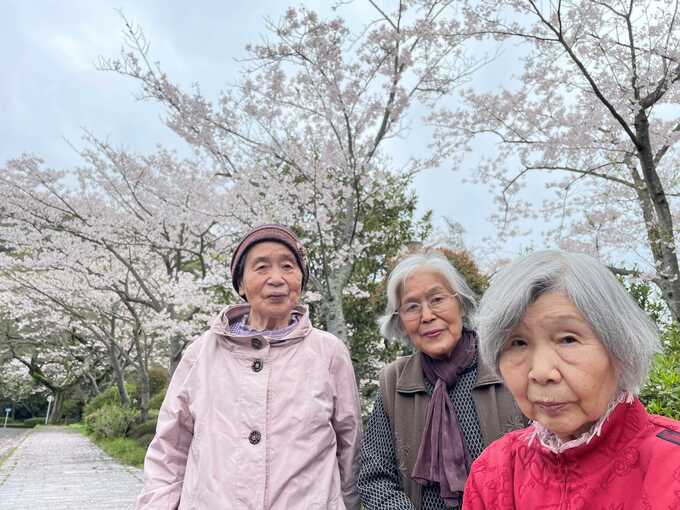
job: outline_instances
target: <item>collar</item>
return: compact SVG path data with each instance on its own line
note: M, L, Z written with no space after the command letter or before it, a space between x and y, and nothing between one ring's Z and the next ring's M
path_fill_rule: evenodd
M622 391L613 398L604 414L586 431L577 437L567 441L563 441L552 432L537 422L533 422L531 428L532 429L527 439L530 445L536 438L542 447L551 452L556 454L588 444L596 438L602 435L604 427L615 410L621 404L632 404L635 400L635 395L626 391Z
M312 329L311 323L309 319L309 311L306 305L296 305L293 309L293 313L299 314L300 318L295 328L282 338L271 338L259 332L255 332L246 335L234 333L230 330L230 325L238 321L246 314L250 313L250 305L246 303L229 306L223 309L213 322L210 331L227 339L239 343L257 337L266 339L273 345L281 345L289 343L289 341L302 339L310 333Z

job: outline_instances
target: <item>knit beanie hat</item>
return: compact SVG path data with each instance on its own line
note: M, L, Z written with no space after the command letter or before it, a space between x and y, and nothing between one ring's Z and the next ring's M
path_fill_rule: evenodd
M245 234L237 246L233 254L230 265L233 286L239 293L239 286L242 280L246 256L249 249L257 243L267 241L280 242L287 246L294 255L298 265L302 273L302 289L304 290L309 277L309 272L306 264L303 246L295 234L288 228L282 225L274 224L266 224L254 228Z

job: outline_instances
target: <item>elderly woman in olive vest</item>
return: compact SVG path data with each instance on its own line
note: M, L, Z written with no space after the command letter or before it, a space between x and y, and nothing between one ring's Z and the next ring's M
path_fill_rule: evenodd
M368 422L363 445L359 487L363 504L368 510L387 509L412 509L435 510L460 507L464 487L471 463L487 445L507 432L524 426L526 421L500 379L478 358L476 333L467 325L475 305L474 295L459 273L441 254L432 252L408 256L395 267L387 283L387 309L380 321L381 333L388 339L397 338L411 345L415 351L413 355L399 358L384 368L380 375L380 389Z

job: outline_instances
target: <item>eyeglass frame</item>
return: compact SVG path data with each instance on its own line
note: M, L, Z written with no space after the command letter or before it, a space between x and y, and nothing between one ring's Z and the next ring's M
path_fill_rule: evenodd
M423 305L423 301L426 302L430 311L436 314L440 313L444 310L439 309L431 304L431 299L439 297L445 297L447 301L450 298L458 299L458 294L454 292L438 292L422 300L405 303L407 305L416 305L419 309L419 313L410 318L403 317L401 310L404 305L400 305L392 315L395 316L399 316L402 320L413 321L421 318L424 309Z

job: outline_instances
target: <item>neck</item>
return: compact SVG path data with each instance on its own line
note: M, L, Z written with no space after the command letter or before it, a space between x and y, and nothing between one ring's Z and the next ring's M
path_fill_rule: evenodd
M290 312L285 316L274 317L270 316L265 317L252 312L252 310L248 317L247 325L252 329L259 331L269 331L283 328L289 325L291 318L291 314Z

